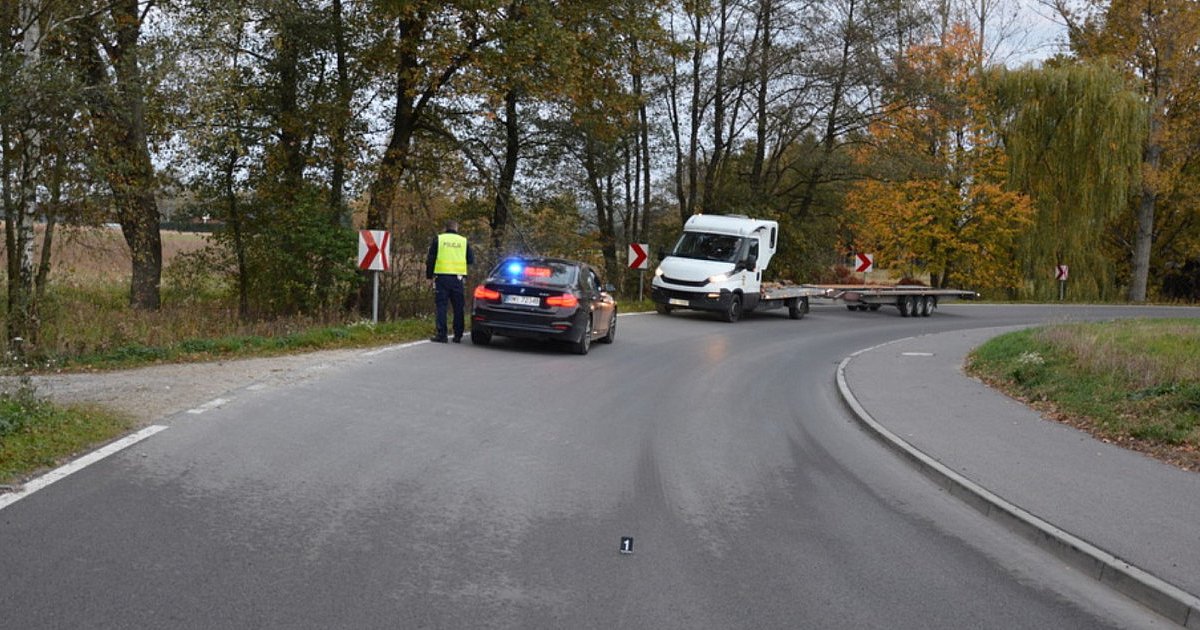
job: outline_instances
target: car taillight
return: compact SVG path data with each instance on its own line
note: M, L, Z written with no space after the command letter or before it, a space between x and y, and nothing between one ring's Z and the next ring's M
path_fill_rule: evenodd
M578 300L575 295L568 293L565 294L547 297L546 302L547 306L560 307L574 307L578 306Z
M473 294L475 300L492 301L499 301L501 296L499 292L488 288L484 285L478 285Z

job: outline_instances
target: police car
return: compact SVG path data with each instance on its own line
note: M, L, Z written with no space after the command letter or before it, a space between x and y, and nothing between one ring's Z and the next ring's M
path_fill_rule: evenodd
M618 305L611 295L612 285L603 285L597 272L586 263L556 258L522 257L505 259L492 269L487 279L473 291L471 338L476 345L489 345L494 336L564 341L577 354L587 354L592 342L612 343L615 338Z

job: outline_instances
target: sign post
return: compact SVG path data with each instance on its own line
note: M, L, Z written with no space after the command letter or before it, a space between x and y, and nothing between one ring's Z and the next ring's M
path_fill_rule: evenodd
M390 256L389 252L390 236L388 231L368 230L359 230L358 265L360 270L372 271L373 296L372 305L372 323L378 323L378 314L379 286L378 271L390 271Z
M649 267L648 244L634 243L630 243L628 247L627 257L629 269L639 269L639 302L643 300L644 278L644 271Z
M1069 273L1069 269L1067 265L1063 264L1056 265L1056 272L1055 276L1060 284L1060 301L1065 301L1065 288Z

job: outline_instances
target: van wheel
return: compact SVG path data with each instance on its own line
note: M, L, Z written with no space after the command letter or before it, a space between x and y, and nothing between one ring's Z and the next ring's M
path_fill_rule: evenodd
M672 306L665 304L656 304L655 309L658 314L669 315L672 311Z
M789 318L794 319L801 319L807 311L807 300L802 301L802 300L798 298L788 301L788 310Z
M729 305L722 314L724 321L732 323L739 321L742 314L742 296L738 294L735 294L730 301Z

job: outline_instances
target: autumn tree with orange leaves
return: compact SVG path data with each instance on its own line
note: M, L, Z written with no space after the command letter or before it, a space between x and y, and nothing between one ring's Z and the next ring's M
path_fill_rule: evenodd
M1007 160L996 124L989 118L988 95L981 83L981 66L975 34L966 25L955 25L938 40L910 47L906 60L904 87L893 94L891 112L870 128L870 144L857 157L881 177L857 184L846 199L854 250L874 253L878 266L909 276L929 275L931 285L941 287L957 284L985 290L1015 287L1021 281L1012 253L1018 234L1032 222L1033 210L1028 197L1007 187Z

